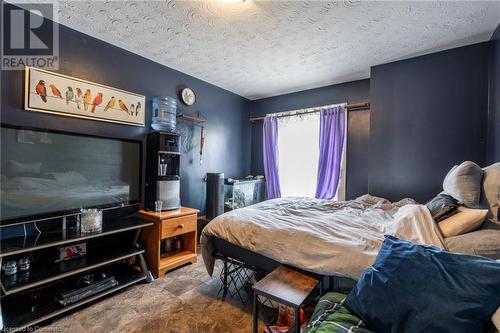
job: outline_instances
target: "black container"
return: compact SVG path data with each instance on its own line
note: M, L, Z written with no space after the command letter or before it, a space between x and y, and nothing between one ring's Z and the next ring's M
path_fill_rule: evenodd
M206 199L206 219L210 220L224 213L224 173L207 173Z

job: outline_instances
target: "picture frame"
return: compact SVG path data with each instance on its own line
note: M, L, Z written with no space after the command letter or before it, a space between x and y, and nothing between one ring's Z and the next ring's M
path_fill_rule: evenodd
M74 117L92 120L109 122L145 127L145 96L120 89L89 81L37 68L26 66L25 71L25 110L30 111L47 113L62 116Z

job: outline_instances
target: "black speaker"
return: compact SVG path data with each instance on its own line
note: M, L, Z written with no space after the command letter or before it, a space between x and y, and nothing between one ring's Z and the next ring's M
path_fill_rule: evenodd
M206 199L206 219L210 220L224 213L224 173L207 173Z

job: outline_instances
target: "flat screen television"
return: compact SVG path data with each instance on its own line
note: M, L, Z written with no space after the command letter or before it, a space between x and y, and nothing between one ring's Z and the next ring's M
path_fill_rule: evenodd
M117 139L52 131L14 127L2 124L1 129L1 145L0 220L3 225L31 219L72 214L83 208L93 207L100 208L117 207L139 203L141 198L141 165L142 147L140 141Z

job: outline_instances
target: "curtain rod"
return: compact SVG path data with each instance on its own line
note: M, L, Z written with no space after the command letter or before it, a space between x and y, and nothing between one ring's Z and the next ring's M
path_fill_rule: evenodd
M316 107L308 108L276 113L276 117L285 117L298 115L303 114L319 112L323 108L335 106L343 104L333 104ZM370 108L370 102L359 102L355 103L345 104L346 109L349 111L354 111L365 110ZM251 122L263 120L265 119L265 116L261 116L259 117L252 117L249 119Z

